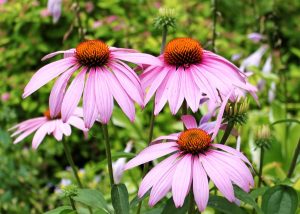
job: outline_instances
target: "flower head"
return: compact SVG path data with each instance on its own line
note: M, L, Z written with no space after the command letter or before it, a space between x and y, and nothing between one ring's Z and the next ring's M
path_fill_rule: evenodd
M164 66L150 66L145 70L141 76L143 90L147 91L144 104L148 103L152 96L156 93L155 98L155 114L157 115L162 109L164 105L168 102L172 113L176 114L185 99L189 107L196 113L202 100L209 100L219 106L225 98L229 94L236 89L240 89L255 94L256 88L247 82L247 77L234 65L224 58L207 50L204 50L199 42L190 38L178 38L169 42L166 46L165 51L159 58Z
M32 148L37 149L37 148L43 140L47 134L54 136L56 140L61 141L63 137L63 135L67 136L71 136L71 125L83 131L87 131L88 130L84 127L84 123L77 113L81 111L77 108L73 115L69 118L67 122L63 122L59 113L56 117L52 117L49 110L44 112L44 116L30 119L22 122L11 128L10 130L14 130L14 133L11 135L12 137L17 136L13 143L16 144L18 143L31 134L35 132L32 142Z
M99 116L102 123L107 123L110 119L114 105L113 98L115 99L121 108L132 122L135 117L135 112L134 101L143 107L143 98L144 94L141 88L139 77L124 61L139 64L155 65L158 66L162 63L156 58L147 54L137 53L136 50L111 47L99 40L88 40L77 45L76 49L54 52L42 58L47 59L61 53L65 55L64 59L53 62L43 67L35 73L29 83L25 88L23 96L25 98L56 77L59 76L52 89L49 100L50 110L51 117L55 117L61 112L62 119L65 123L71 115L78 104L83 93L83 115L86 128L90 128ZM74 73L77 73L67 90L66 89L69 81Z
M254 180L250 171L247 166L251 164L246 157L240 152L227 146L219 144L213 144L210 135L216 122L206 122L204 118L198 127L196 121L192 116L186 115L182 119L187 129L182 132L160 137L152 142L154 144L145 149L134 158L127 163L125 168L128 169L164 156L171 154L171 155L154 167L143 179L139 189L138 196L142 197L145 193L151 189L150 194L149 205L153 206L171 190L173 195L173 199L176 207L181 207L189 191L193 191L194 197L199 210L202 211L206 208L209 196L209 177L222 194L231 202L235 201L235 197L233 187L233 183L237 185L247 193L254 184ZM168 141L162 144L161 140Z

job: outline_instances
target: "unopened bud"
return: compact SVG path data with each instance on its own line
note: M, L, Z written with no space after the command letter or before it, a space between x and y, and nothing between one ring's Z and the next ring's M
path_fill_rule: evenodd
M75 196L77 196L78 192L78 187L75 185L71 185L73 184L66 186L62 188L63 193L65 197L71 197L71 198Z
M158 16L155 18L154 23L155 27L158 28L170 27L175 28L176 26L175 10L170 8L161 8L160 7Z
M242 99L242 100L235 102L228 102L225 108L224 117L227 122L232 123L236 123L241 125L247 122L247 111L249 107L249 101L246 99Z
M257 146L258 147L262 148L269 149L273 140L269 126L265 125L261 125L257 130L255 134L255 143Z

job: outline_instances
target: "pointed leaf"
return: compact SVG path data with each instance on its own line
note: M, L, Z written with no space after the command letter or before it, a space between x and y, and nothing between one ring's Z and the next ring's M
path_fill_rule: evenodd
M129 214L129 203L128 192L126 186L123 184L117 184L113 185L111 192L112 203L116 214Z

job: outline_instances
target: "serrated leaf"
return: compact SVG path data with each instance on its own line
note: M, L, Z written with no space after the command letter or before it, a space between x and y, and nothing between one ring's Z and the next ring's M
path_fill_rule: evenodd
M73 211L71 207L72 206L63 206L56 208L52 210L46 212L43 214L60 214L65 211Z
M128 192L126 186L123 184L117 184L113 185L111 192L112 203L116 214L129 214L129 203Z
M220 196L210 195L209 201L208 202L208 206L213 208L217 210L226 214L246 214L246 211L245 211L239 207L235 204L230 202L226 199Z
M167 203L166 204L163 209L162 213L160 214L183 214L187 213L188 209L189 201L189 197L187 196L185 200L184 205L180 208L176 208L174 203L173 198L168 199Z
M251 205L256 211L258 214L262 214L262 211L261 210L255 201L250 195L251 194L249 194L245 192L237 186L234 186L234 188L235 196L240 200L247 204Z
M273 187L266 191L262 198L262 210L263 210L265 214L292 214L296 213L296 212L298 205L298 198L297 193L292 187L284 185L279 185Z
M99 209L103 209L107 211L108 209L106 202L101 192L97 190L87 189L78 189L78 191L77 196L71 198L74 200L90 207Z

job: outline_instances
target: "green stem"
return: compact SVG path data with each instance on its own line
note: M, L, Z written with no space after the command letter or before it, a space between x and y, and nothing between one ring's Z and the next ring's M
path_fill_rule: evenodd
M212 0L212 5L213 21L213 25L212 32L213 30L212 41L212 51L215 52L216 52L215 47L215 41L217 36L216 31L217 14L217 0Z
M62 141L66 157L71 167L75 178L79 187L81 188L83 187L78 175L76 166L75 166L70 150L68 145L66 141L64 140Z
M167 26L163 26L162 35L162 41L160 53L161 55L164 51L164 49L166 44L167 30L168 32Z
M298 143L296 149L294 153L293 157L288 173L287 178L291 178L293 173L296 166L297 161L300 151L300 140L299 138Z
M259 170L258 175L259 179L258 184L258 189L261 185L262 181L262 172L263 168L264 154L264 147L261 147L260 160Z
M234 126L234 122L228 122L227 126L220 142L220 144L225 144L228 138L229 137Z
M75 12L78 23L79 33L80 40L81 42L84 38L84 32L82 23L80 15L80 0L76 0L76 6L75 10L76 10Z
M190 191L189 197L190 197L189 203L189 207L188 214L194 214L195 212L195 203L193 193L193 191Z
M111 188L114 184L113 171L112 165L111 150L110 143L109 139L108 128L107 124L103 124L102 126L103 130L103 132L105 140L105 145L107 161L108 168L109 174Z
M71 197L69 197L70 203L73 210L76 211L77 214L77 211L74 201Z

